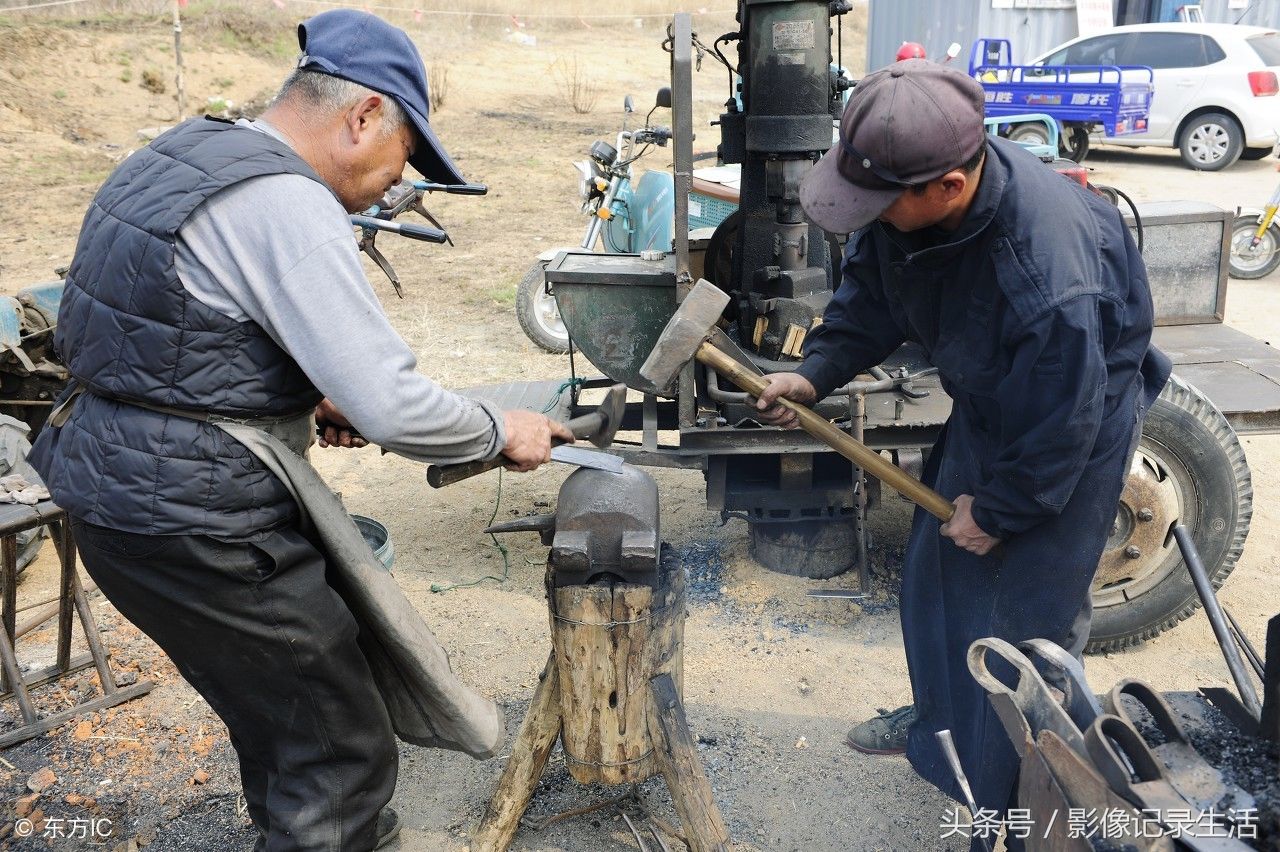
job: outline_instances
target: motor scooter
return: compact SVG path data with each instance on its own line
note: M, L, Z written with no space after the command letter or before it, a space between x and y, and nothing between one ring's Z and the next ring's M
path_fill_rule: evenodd
M634 164L654 146L665 148L672 135L670 128L650 126L649 119L657 108L671 108L671 89L661 88L642 128L627 129L635 106L630 94L624 100L624 121L613 145L601 139L591 144L587 159L575 163L582 214L590 218L581 241L577 246L552 248L541 253L517 286L516 312L519 323L530 340L548 352L559 354L569 351L569 339L553 295L544 280L543 269L562 250L596 250L598 244L604 253L637 253L644 250L671 251L673 237L674 179L668 170L648 170L635 179Z
M1267 276L1280 266L1280 225L1277 221L1277 212L1280 207L1280 186L1278 186L1262 211L1241 209L1232 224L1230 243L1229 272L1231 277L1239 279L1255 279Z

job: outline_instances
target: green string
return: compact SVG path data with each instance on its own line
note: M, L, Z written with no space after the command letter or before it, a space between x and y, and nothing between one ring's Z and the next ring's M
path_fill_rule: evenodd
M554 410L562 395L567 389L574 388L582 385L585 380L580 377L574 377L563 382L552 395L547 404L541 409L541 413L547 414Z
M492 580L502 584L509 578L510 570L510 564L508 550L496 537L493 533L489 533L493 544L502 554L504 569L501 576L493 575L485 575L473 581L464 583L442 584L432 584L429 590L433 593L443 593L454 589L474 587L487 580ZM486 526L491 526L496 518L501 503L502 491L503 468L498 467L498 487L493 512Z
M502 555L504 568L501 576L487 575L466 583L432 584L429 589L433 593L442 593L456 589L474 587L487 580L503 583L510 577L510 562L508 549L498 540L494 534L490 533L492 544ZM550 413L556 406L561 397L566 390L579 386L585 381L581 378L575 377L564 382L558 387L540 413ZM498 467L498 487L493 512L486 526L492 526L501 505L503 468Z

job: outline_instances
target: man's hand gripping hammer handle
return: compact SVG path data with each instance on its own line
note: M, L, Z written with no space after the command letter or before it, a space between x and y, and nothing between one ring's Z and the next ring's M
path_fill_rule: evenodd
M796 413L804 431L825 443L868 473L876 477L945 523L950 520L954 510L952 503L843 431L808 407L779 396L777 402ZM704 342L696 352L697 360L729 379L757 398L769 384L765 379L746 369L731 357L709 342Z

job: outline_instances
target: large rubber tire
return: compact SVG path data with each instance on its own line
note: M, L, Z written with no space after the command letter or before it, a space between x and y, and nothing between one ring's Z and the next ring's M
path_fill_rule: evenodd
M1242 215L1235 218L1232 225L1230 244L1229 273L1231 277L1239 279L1255 279L1264 277L1275 271L1280 264L1280 223L1273 221L1268 227L1256 249L1251 247L1252 239L1259 223L1258 215Z
M1197 389L1174 376L1149 411L1114 528L1101 561L1093 589L1094 612L1088 652L1113 651L1140 643L1172 628L1192 614L1200 604L1191 579L1170 532L1176 522L1188 527L1215 587L1220 587L1234 568L1244 546L1251 520L1253 494L1250 474L1241 444L1225 417ZM1143 553L1130 559L1125 555L1126 548L1139 546Z
M1217 113L1206 113L1189 120L1183 128L1179 138L1179 148L1183 162L1191 169L1205 171L1218 171L1229 167L1239 159L1244 149L1244 136L1238 122L1228 115Z
M1061 155L1078 164L1085 160L1090 150L1090 138L1088 130L1084 127L1078 126L1067 126L1059 139L1059 147Z
M1248 161L1255 161L1264 159L1272 153L1273 147L1246 147L1241 154L1241 160Z
M545 261L537 260L519 281L516 297L516 315L521 328L530 340L545 351L555 354L566 354L569 349L569 337L559 313L554 297L547 293L544 284Z

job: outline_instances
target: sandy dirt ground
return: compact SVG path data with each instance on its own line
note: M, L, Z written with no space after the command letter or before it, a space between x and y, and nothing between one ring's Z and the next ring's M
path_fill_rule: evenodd
M892 589L910 516L896 500L875 519L875 574L881 607L817 601L803 595L815 583L766 572L750 559L742 523L723 525L705 506L701 474L660 470L663 538L686 555L692 586L685 654L685 703L718 799L739 850L915 850L949 848L938 836L948 802L917 778L901 758L872 759L851 752L842 741L849 724L911 700ZM468 176L491 185L489 197L433 199L432 209L454 236L455 248L380 240L408 287L403 302L371 265L371 278L395 324L421 358L421 368L446 386L567 377L567 360L544 354L523 338L513 314L515 284L540 250L578 239L573 161L597 138L611 138L620 124L622 96L630 92L645 109L668 76L660 26L526 27L536 45L515 44L499 29L469 31L405 18L429 63L448 69L447 95L432 124ZM0 283L6 293L52 277L70 259L79 220L96 186L128 151L143 144L136 131L173 122L172 81L161 95L139 86L145 71L171 74L171 32L160 18L56 26L12 21L0 25ZM147 642L95 594L95 609L121 669L159 683L151 694L124 707L87 717L0 756L0 791L15 801L12 815L0 810L0 837L13 848L47 848L9 834L23 808L50 816L104 815L117 823L109 843L178 850L248 849L253 840L237 807L235 762L218 721ZM396 548L395 576L451 653L455 670L501 704L515 732L549 649L542 579L545 553L533 536L508 536L510 577L437 594L430 588L503 573L503 556L481 531L487 522L552 506L566 470L557 466L500 481L493 475L437 492L426 486L421 466L369 450L317 452L316 464L354 512L375 517L389 528ZM504 764L405 746L395 802L406 821L401 850L462 850ZM192 104L261 98L288 72L290 52L262 30L288 32L292 7L254 30L211 16L187 27L188 91ZM1189 172L1172 152L1103 150L1089 157L1095 181L1119 186L1141 200L1195 199L1229 208L1264 202L1277 177L1270 161L1238 164L1220 175ZM1280 610L1275 554L1280 527L1280 438L1245 439L1255 490L1253 526L1243 558L1221 595L1252 636L1261 639L1266 618ZM1228 682L1221 656L1202 614L1135 650L1088 659L1089 680L1100 690L1129 675L1175 691ZM521 833L513 849L595 852L636 848L615 810L605 810ZM1280 332L1280 277L1232 284L1227 322L1265 340ZM529 824L615 793L575 786L556 755L530 810ZM713 148L719 133L707 124L726 97L726 75L708 60L695 78L700 151ZM557 85L557 75L574 62L600 91L591 113L575 114ZM48 597L56 568L47 553L26 574L19 591L23 604ZM47 712L92 690L92 675L47 690ZM730 17L708 15L694 23L705 40L732 29ZM642 786L659 814L675 819L660 781ZM27 777L48 766L58 779L32 800ZM646 165L667 167L670 154L659 151ZM333 341L358 357L359 341Z

